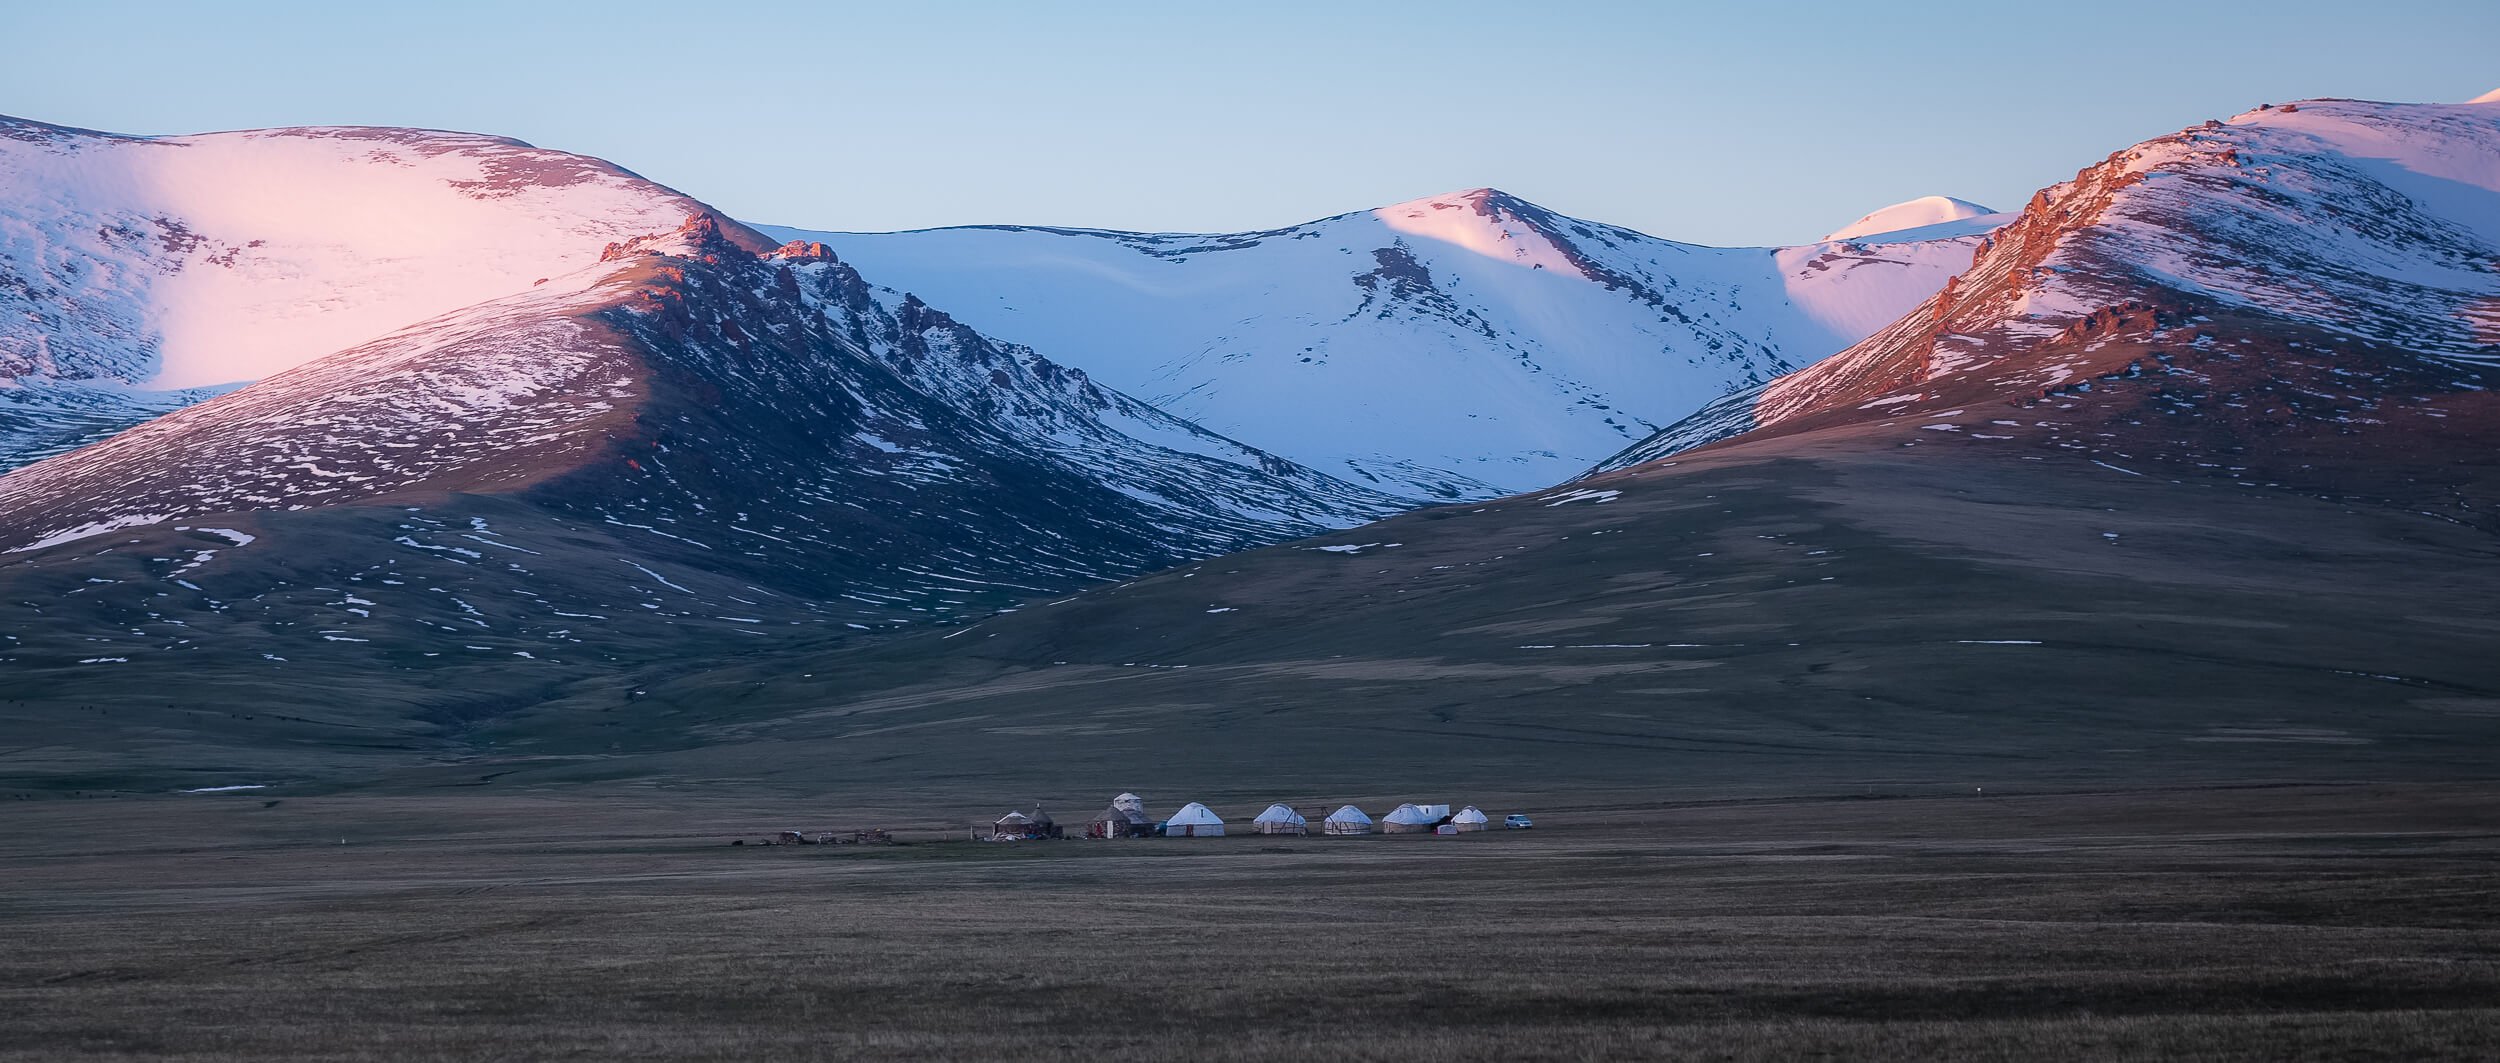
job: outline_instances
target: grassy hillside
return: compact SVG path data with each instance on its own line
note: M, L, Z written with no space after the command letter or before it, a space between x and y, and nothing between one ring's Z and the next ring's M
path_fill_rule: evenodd
M1850 788L2487 777L2500 722L2500 571L2484 533L2429 516L2236 482L2125 476L2087 461L1981 452L1954 462L1825 435L1740 447L1504 502L1422 511L1337 536L1249 552L915 636L836 642L658 626L628 654L368 671L369 646L285 676L290 697L333 696L339 713L384 712L393 697L468 707L378 744L354 745L309 725L241 719L273 696L254 661L207 661L172 679L100 667L74 691L7 703L15 743L0 766L22 793L249 783L398 790L494 777L502 787L612 782L778 793L889 791L987 803L1040 797L1090 803L1118 791L1320 801L1428 790L1723 788L1847 792ZM195 755L220 746L251 751L230 765Z
M1445 787L1842 787L1899 783L2014 787L2123 781L2487 777L2500 724L2500 597L2491 539L2445 520L2217 479L2177 482L2122 474L2076 459L1917 460L1823 437L1737 449L1498 503L1419 512L1336 536L1235 555L946 632L813 655L772 655L620 688L591 689L500 721L491 730L505 752L581 750L579 721L595 715L623 758L609 769L795 789L836 785L1049 794L1060 784L1321 794Z

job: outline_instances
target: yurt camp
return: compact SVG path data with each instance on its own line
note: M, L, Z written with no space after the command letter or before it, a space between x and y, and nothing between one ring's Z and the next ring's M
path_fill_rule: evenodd
M1165 837L1220 837L1226 834L1224 821L1202 803L1191 802L1177 811L1165 821L1164 832Z
M1473 806L1466 806L1452 817L1450 824L1458 832L1474 832L1487 830L1489 825L1489 817L1479 809Z
M1253 820L1254 833L1266 835L1301 835L1307 833L1307 818L1282 802L1271 805Z
M1372 833L1374 825L1373 819L1357 807L1348 804L1327 816L1323 824L1323 833L1327 835L1366 835Z
M1428 808L1409 803L1401 805L1380 820L1383 833L1431 833L1443 817L1433 814Z

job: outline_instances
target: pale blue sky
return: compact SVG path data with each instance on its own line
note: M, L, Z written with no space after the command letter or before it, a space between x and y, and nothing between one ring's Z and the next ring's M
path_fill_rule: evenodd
M1028 3L740 4L728 14L680 3L149 4L0 0L0 113L139 134L298 124L414 125L491 132L607 158L750 220L823 228L880 229L995 222L1210 231L1270 227L1460 188L1492 184L1564 212L1698 243L1753 244L1808 240L1880 205L1924 194L1950 194L2005 208L2125 144L2258 104L2316 95L2453 102L2500 85L2500 1L1961 3Z

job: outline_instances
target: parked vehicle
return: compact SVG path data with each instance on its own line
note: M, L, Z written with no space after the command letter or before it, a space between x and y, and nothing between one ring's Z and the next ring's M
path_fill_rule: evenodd
M1503 822L1506 829L1532 829L1534 824L1531 818L1523 814L1511 814L1506 816Z

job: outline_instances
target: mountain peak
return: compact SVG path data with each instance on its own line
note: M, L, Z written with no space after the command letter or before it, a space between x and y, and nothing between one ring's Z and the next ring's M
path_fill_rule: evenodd
M1430 209L1465 209L1487 214L1512 204L1534 205L1500 189L1489 187L1477 187L1447 192L1383 206L1375 213Z
M1566 240L1550 229L1553 213L1495 188L1484 187L1413 200L1376 209L1371 214L1388 228L1403 235L1441 242L1493 259L1530 269L1546 269L1582 277L1589 275L1569 249Z
M1968 201L1942 195L1929 195L1894 204L1870 213L1824 237L1823 242L1855 239L1968 219L1997 213L1990 208Z
M2481 104L2500 103L2500 86L2464 102L2470 104Z

